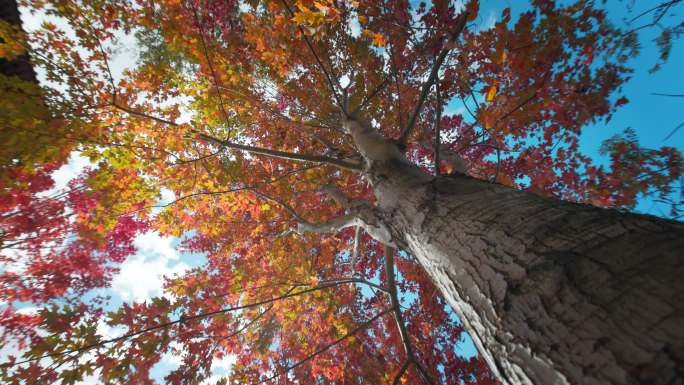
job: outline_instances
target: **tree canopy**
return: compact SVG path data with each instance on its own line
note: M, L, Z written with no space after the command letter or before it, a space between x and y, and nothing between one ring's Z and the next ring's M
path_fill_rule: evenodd
M235 355L232 374L218 383L389 384L485 384L497 382L481 360L459 356L458 344L464 331L433 282L409 253L386 247L347 215L356 207L373 207L377 200L363 173L368 164L344 122L356 117L388 139L427 175L460 174L564 200L628 210L644 195L670 203L672 217L679 217L680 192L675 186L682 174L682 153L673 147L642 148L632 130L606 141L601 150L611 158L609 167L597 164L579 149L579 136L586 125L604 121L629 100L619 91L632 73L626 62L637 53L633 33L615 28L595 1L560 2L535 0L526 8L505 9L490 28L479 28L479 1L447 2L304 0L259 1L205 0L52 0L22 2L25 7L45 19L40 28L26 36L17 25L0 21L0 58L10 64L26 52L41 75L41 83L2 71L0 118L4 146L0 151L0 285L2 345L15 346L21 353L0 364L0 379L9 384L75 383L94 373L105 383L152 383L150 371L165 353L182 357L182 364L164 378L169 384L198 383L210 377L212 361ZM181 238L180 249L207 262L165 282L165 295L143 303L126 303L113 310L100 289L108 287L120 264L135 252L134 237L149 231ZM63 191L54 191L51 173L66 163L75 150L93 163ZM121 74L112 67L119 41L135 39L140 54ZM115 337L101 335L102 324L123 331ZM162 193L174 195L171 201L161 201Z

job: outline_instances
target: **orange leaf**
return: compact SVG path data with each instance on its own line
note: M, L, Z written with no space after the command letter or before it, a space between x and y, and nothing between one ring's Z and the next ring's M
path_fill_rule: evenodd
M377 33L375 33L373 37L373 44L380 47L384 47L387 43L387 39L381 34Z
M486 96L486 100L489 102L493 101L495 97L497 92L497 88L496 85L492 85L489 89Z

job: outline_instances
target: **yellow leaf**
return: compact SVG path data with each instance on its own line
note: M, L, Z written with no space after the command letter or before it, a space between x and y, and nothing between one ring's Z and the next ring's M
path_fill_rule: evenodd
M271 207L269 204L265 204L261 205L260 209L262 210L260 211L269 211Z
M493 101L495 97L497 92L497 88L496 85L492 85L489 89L486 96L486 100L489 102Z
M367 16L363 15L359 15L358 18L360 24L366 24L367 22L368 21Z

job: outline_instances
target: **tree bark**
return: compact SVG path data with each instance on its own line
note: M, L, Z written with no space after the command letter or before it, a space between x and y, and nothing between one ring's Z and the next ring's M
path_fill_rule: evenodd
M684 384L684 224L650 216L633 214L565 202L520 191L461 175L431 178L403 160L371 161L367 173L375 191L379 209L395 243L403 247L417 258L458 315L471 336L480 353L503 384Z

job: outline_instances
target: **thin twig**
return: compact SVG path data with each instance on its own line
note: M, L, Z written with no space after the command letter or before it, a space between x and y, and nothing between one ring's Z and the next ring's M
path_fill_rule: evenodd
M656 93L652 93L650 94L658 96L675 97L684 97L684 94L674 94Z

